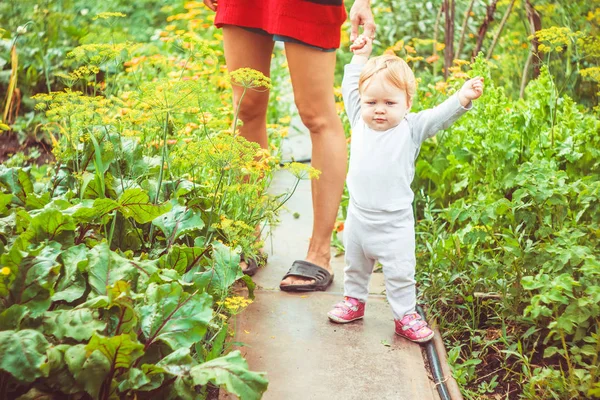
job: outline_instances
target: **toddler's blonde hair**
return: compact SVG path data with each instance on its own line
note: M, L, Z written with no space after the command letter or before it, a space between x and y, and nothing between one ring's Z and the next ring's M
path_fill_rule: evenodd
M381 74L383 78L396 87L405 91L407 95L407 100L411 101L416 93L417 83L413 72L404 60L394 55L386 54L369 59L362 72L359 79L359 93L362 93L365 84L370 78Z

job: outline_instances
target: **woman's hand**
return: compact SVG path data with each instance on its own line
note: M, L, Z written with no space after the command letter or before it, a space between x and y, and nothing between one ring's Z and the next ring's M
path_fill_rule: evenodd
M204 4L210 9L213 11L216 11L217 7L217 0L203 0Z
M372 40L367 36L363 34L357 37L355 41L351 44L350 49L354 54L356 56L360 56L365 57L368 59L371 54L372 50Z
M351 30L350 41L354 42L357 38L359 34L359 26L363 26L363 34L369 38L374 39L376 27L370 5L370 0L355 0L355 1L350 11L350 18L352 26Z

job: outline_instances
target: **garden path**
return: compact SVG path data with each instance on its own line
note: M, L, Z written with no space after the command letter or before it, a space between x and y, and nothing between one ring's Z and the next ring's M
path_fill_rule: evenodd
M294 260L303 258L311 232L312 212L309 181L302 181L293 197L286 204L287 210L281 213L281 221L266 244L269 255L268 265L253 277L257 285L255 302L237 317L235 341L246 344L241 349L252 371L266 371L270 386L262 399L277 400L315 399L334 400L373 399L386 400L421 399L426 400L439 398L426 370L420 346L394 335L391 311L382 293L384 289L382 273L374 273L370 286L370 296L364 320L346 325L333 324L328 321L326 313L334 303L340 300L343 290L343 257L333 257L334 282L326 292L293 294L280 291L278 287L280 280ZM292 187L294 179L288 172L280 171L270 188L275 192L282 192ZM221 399L233 399L228 395L222 395ZM293 213L299 213L299 218L294 218Z

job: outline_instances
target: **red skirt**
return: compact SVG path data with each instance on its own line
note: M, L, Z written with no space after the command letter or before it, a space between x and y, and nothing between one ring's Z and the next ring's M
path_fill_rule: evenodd
M261 29L271 34L288 36L308 44L326 49L338 48L340 44L340 36L341 26L346 19L346 11L342 0L219 0L215 21L215 26L232 25Z

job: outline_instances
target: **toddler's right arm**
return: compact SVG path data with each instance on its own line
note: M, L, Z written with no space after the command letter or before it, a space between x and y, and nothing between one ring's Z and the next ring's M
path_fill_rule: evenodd
M346 64L342 84L342 92L345 108L351 124L353 127L360 118L361 110L360 104L359 83L360 74L364 65L367 62L372 49L372 40L362 35L360 35L350 47L354 54L350 64Z

